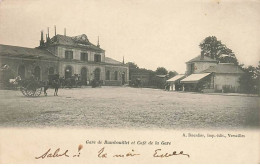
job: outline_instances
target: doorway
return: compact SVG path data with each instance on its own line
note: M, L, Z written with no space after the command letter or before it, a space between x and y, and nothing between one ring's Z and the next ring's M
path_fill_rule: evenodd
M94 72L94 79L97 81L101 80L100 79L100 74L101 70L98 68L96 68Z
M71 78L72 76L72 67L71 66L67 66L65 69L65 79Z
M87 68L83 67L81 70L81 81L83 85L87 85Z

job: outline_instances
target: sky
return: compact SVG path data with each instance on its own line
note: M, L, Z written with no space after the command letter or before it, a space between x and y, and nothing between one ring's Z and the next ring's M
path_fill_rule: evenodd
M260 56L260 0L148 0L59 0L0 0L0 44L28 47L33 48L39 46L40 34L41 29L46 33L48 27L50 27L50 36L54 36L54 24L57 28L57 34L64 34L65 27L67 36L74 36L82 34L86 34L88 38L93 44L97 44L97 39L99 35L101 48L106 49L106 56L122 62L123 56L126 62L135 62L139 67L154 70L158 67L164 67L168 70L174 70L180 73L185 73L186 67L185 62L200 54L199 44L208 36L214 36L234 52L240 64L257 66Z

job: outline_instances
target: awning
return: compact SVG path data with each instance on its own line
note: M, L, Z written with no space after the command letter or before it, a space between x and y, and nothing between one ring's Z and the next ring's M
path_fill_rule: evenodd
M212 73L201 73L199 74L192 74L180 81L182 83L197 83L202 79L207 76L211 74Z
M186 76L184 75L177 75L173 77L166 81L166 82L170 82L173 83L180 79L184 78Z

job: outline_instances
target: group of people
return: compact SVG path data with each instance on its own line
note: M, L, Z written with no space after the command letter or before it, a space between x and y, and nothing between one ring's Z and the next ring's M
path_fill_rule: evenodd
M168 83L165 83L165 89L163 90L170 91L170 86L172 86Z

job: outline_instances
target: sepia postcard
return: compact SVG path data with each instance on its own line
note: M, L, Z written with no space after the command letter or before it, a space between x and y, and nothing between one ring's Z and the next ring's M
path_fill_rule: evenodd
M260 164L260 158L260 44L260 1L256 0L109 0L0 0L0 164Z

